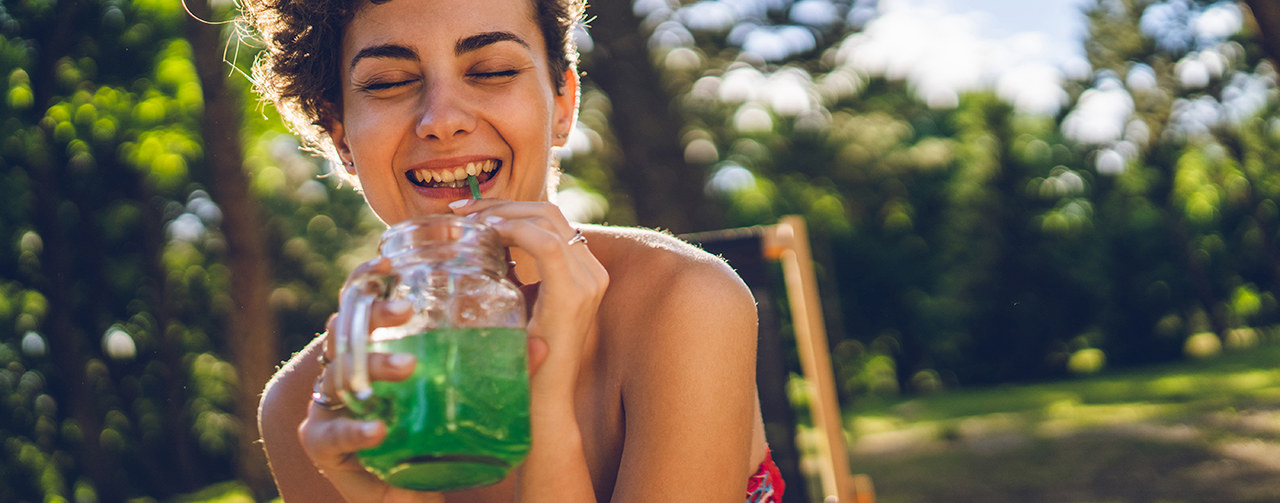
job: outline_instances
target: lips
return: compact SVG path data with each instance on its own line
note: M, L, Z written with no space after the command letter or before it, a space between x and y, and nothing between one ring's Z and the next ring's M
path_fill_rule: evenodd
M410 170L405 173L406 178L412 183L420 187L429 188L462 188L467 186L467 176L476 176L478 182L482 183L492 178L501 167L501 162L495 159L489 159L480 161L470 162L449 168L423 168Z

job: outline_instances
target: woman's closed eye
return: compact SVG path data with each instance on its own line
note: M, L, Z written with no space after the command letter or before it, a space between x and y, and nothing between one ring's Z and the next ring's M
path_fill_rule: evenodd
M361 92L374 93L381 91L385 91L413 84L418 81L415 77L410 79L399 79L377 80L357 84L356 89Z
M511 79L519 75L523 71L520 69L502 69L504 70L482 71L473 71L467 74L472 79L487 81L500 81L506 79Z

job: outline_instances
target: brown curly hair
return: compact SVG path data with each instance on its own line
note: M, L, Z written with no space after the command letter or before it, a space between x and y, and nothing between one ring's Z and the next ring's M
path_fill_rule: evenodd
M265 46L253 65L252 78L254 86L264 99L273 103L291 129L301 136L305 146L335 160L336 153L325 129L325 121L337 113L341 98L339 77L342 30L365 2L380 4L391 0L240 0L241 27L256 33ZM565 71L578 63L578 52L570 30L583 21L586 5L585 0L530 0L534 3L535 19L545 40L552 81L559 90L565 83Z

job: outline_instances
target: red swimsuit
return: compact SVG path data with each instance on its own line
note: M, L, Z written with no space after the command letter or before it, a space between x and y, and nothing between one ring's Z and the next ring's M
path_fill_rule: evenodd
M772 459L771 452L767 450L765 459L760 465L756 473L750 477L746 495L745 503L780 503L785 489L785 484L778 468Z

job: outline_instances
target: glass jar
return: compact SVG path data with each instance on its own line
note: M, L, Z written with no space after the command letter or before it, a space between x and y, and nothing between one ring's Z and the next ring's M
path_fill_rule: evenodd
M379 446L356 453L363 467L394 486L418 490L446 491L482 486L502 480L528 453L530 441L525 299L517 286L506 278L506 254L495 231L487 225L454 215L433 215L413 219L391 226L383 235L379 252L391 262L391 275L358 277L344 292L340 309L336 369L345 402L356 417L385 421L389 433ZM371 352L412 354L418 359L412 376L401 382L369 381L366 356ZM374 299L410 301L412 308L411 320L400 326L379 328L369 334L369 315Z

